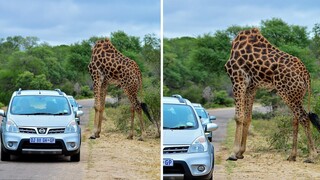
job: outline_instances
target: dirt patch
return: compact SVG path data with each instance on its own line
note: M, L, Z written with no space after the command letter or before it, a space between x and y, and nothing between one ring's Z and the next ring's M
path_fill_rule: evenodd
M160 179L160 139L149 135L144 141L138 141L136 135L133 140L129 140L126 138L128 134L118 132L115 128L113 122L109 119L108 119L102 123L102 128L101 137L95 140L86 140L88 147L88 159L86 171L86 179L151 179ZM85 138L89 137L90 133L89 129L86 129Z
M304 157L298 156L296 162L290 162L286 160L290 153L291 152L280 152L273 150L268 150L268 145L265 139L262 134L259 134L259 131L253 131L249 136L247 142L247 150L244 155L245 157L244 159L234 162L230 161L226 161L227 157L229 156L232 149L228 143L222 143L215 145L219 148L216 149L216 159L218 163L216 167L214 175L215 179L291 179L320 179L320 162L318 161L314 164L303 163ZM233 126L232 132L227 135L232 137L227 137L227 141L233 141L234 129L235 123L231 122L228 126Z

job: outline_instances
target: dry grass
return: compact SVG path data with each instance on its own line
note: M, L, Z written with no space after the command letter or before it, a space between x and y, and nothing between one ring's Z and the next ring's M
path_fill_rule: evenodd
M290 153L291 152L280 152L269 149L269 145L266 140L267 134L271 132L273 127L273 122L267 121L253 121L249 136L247 142L247 150L244 154L245 158L236 162L222 161L223 168L216 171L217 177L224 177L215 179L291 179L320 179L320 166L319 162L312 164L303 163L304 157L298 156L296 162L290 162L286 160ZM226 143L222 145L221 151L219 152L220 156L228 156L232 149L235 124L232 120L228 127L228 137Z
M160 139L158 138L149 137L144 141L138 141L136 135L133 140L127 140L127 134L122 133L116 129L113 120L112 114L115 114L116 109L107 109L108 115L107 120L102 123L102 128L101 137L95 140L88 141L89 153L86 177L88 179L156 179L160 179ZM93 115L91 115L89 128L92 129ZM89 131L87 131L85 136L89 137Z

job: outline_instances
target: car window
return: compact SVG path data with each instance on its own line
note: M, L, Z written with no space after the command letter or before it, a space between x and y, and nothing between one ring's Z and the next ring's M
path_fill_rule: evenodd
M164 118L163 119L164 123L163 125L164 129L193 129L198 127L197 119L195 114L193 110L190 106L175 104L164 104L163 110L163 114Z
M62 115L66 114L66 115L71 113L67 98L63 97L55 96L35 96L29 95L31 96L17 96L13 98L10 111L11 111L11 114L20 115L37 114L41 115L42 114L57 114Z
M76 102L73 98L69 98L69 100L71 104L73 107L77 107L77 103Z
M207 112L203 109L195 108L197 109L195 109L199 117L200 115L201 117L202 118L208 118L208 116Z

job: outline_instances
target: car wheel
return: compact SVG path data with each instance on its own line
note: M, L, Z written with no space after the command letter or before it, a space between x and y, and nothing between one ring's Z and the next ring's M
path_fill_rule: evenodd
M80 160L80 149L79 152L76 154L71 156L70 159L71 162L79 162Z
M5 151L3 146L1 142L1 161L10 161L10 154L6 152Z

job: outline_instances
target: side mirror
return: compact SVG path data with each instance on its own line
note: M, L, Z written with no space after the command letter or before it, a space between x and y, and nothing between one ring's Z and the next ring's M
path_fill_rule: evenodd
M216 120L216 117L214 116L209 116L209 120Z
M206 131L214 131L218 129L218 125L214 123L208 123L206 126Z
M5 117L5 111L1 109L0 110L0 116Z
M83 111L75 111L75 117L78 118L84 114Z
M78 107L79 109L83 107L82 105L78 104Z

